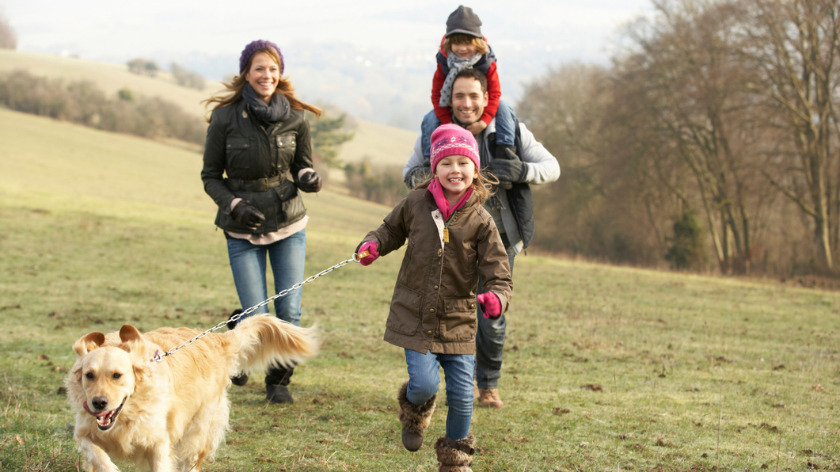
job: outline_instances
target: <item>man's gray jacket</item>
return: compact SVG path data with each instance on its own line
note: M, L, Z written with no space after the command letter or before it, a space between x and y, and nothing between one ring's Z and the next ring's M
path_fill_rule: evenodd
M546 183L558 180L560 173L560 168L557 160L533 135L523 123L518 123L516 138L516 152L526 169L523 181L515 184L510 190L497 189L501 202L501 219L504 225L499 229L506 237L512 249L517 253L529 245L533 236L533 216L529 185ZM413 189L423 174L430 172L430 161L423 156L420 136L418 136L412 154L404 168L403 174L406 185ZM493 160L495 145L495 119L493 119L484 131L477 136L483 169Z

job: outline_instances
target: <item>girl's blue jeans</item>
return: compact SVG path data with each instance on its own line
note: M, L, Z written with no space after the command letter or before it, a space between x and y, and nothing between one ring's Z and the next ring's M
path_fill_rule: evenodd
M246 240L229 238L227 242L230 264L238 296L243 310L258 304L267 299L267 261L270 265L274 282L274 294L286 289L303 280L306 244L305 229L285 238L268 245L255 245ZM298 288L284 296L274 300L275 313L278 318L298 326L300 325L302 289ZM270 312L267 305L256 310L253 314Z
M467 437L469 433L474 400L473 385L473 373L475 361L474 355L438 354L428 352L424 354L406 348L405 355L409 378L406 398L415 405L422 405L438 392L440 381L439 371L442 366L445 377L445 385L448 410L446 421L446 436L455 441Z

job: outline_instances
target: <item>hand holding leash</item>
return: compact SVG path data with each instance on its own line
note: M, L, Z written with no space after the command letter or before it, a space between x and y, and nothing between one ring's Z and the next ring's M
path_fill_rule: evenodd
M366 266L370 265L375 260L379 257L378 247L377 242L372 240L363 242L358 249L357 253L357 257L361 265Z

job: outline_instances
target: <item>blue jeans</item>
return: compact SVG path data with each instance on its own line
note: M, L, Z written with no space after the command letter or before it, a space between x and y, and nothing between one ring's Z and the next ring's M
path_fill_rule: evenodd
M416 405L422 405L438 392L440 380L439 371L442 366L445 376L446 397L448 404L448 410L446 422L446 436L455 441L467 437L469 433L474 400L472 374L474 369L475 359L473 355L439 354L429 352L422 354L416 351L405 349L405 355L409 378L406 397L412 403Z
M496 145L515 146L515 127L516 119L513 109L504 101L500 101L498 109L495 116L496 140ZM424 157L430 158L431 136L434 130L441 124L433 110L425 115L421 123L421 140L422 150Z
M485 318L479 305L477 312L478 325L476 337L476 359L475 378L478 388L484 389L497 388L503 359L503 351L505 339L506 321L504 314L496 319ZM512 278L515 254L512 248L508 247L507 251ZM479 276L479 288L484 284Z
M274 294L286 289L303 280L306 244L305 229L285 238L268 245L255 245L246 240L229 238L227 242L230 264L238 296L243 311L268 299L266 267L268 258L270 263L274 281ZM284 296L274 300L275 313L278 318L296 325L300 326L302 289L298 288ZM256 310L253 314L270 312L267 305Z

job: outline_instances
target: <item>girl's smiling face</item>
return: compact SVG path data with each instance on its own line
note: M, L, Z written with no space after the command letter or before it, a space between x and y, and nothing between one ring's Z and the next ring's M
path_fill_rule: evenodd
M476 168L474 163L469 157L461 155L452 155L442 158L438 162L434 172L435 177L439 180L445 196L449 202L454 204L472 185L475 177Z

